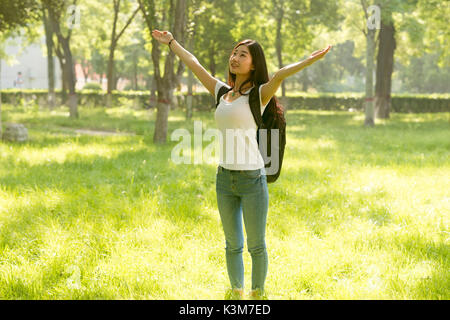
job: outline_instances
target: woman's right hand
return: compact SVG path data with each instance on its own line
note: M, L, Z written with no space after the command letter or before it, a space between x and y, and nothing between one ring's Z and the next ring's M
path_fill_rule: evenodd
M332 47L332 45L328 45L327 48L326 48L322 50L318 50L312 53L307 59L309 65L311 65L312 64L318 60L323 58L329 51Z
M160 43L168 45L169 41L173 39L173 35L168 31L160 31L155 29L155 30L152 31L152 37Z

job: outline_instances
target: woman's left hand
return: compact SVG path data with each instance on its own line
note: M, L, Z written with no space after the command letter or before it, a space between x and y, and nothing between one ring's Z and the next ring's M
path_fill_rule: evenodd
M331 45L328 45L328 47L324 49L313 52L307 59L310 65L311 64L324 57L332 47Z

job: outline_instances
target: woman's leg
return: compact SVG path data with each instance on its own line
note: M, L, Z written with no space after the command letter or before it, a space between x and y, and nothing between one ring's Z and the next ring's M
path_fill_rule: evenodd
M247 236L247 246L252 258L252 290L259 290L264 293L264 285L268 268L268 258L265 240L265 234L267 217L269 201L269 197L266 176L262 175L255 183L259 186L258 190L259 191L242 196L243 215Z
M225 236L226 244L226 257L227 269L231 285L233 289L242 289L244 286L244 267L242 254L244 243L244 238L242 220L241 198L233 193L229 184L228 181L231 181L231 177L225 172L220 172L217 176L216 188L218 208Z

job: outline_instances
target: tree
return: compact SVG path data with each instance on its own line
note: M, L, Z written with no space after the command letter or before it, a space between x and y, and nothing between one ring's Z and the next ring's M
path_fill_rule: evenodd
M423 55L419 57L412 57L403 63L397 62L396 64L397 72L402 84L401 91L413 93L446 93L450 92L450 66L440 68L438 65L439 63L439 59L443 53L439 51L432 53L423 53Z
M361 57L355 57L355 52L358 40L354 39L334 44L332 54L327 56L327 58L319 61L306 69L302 70L302 72L310 69L309 74L303 73L299 73L296 78L298 83L302 85L302 91L307 91L307 86L314 87L317 91L322 92L363 91L364 87L362 79L365 74L365 68ZM339 37L335 34L346 32L346 30L337 30L328 34L323 32L320 36L324 39L335 39ZM314 41L318 47L324 41L319 39Z
M54 50L54 44L53 37L54 33L52 24L49 19L48 8L47 10L43 5L41 9L42 11L42 17L45 33L47 53L47 60L48 66L47 64L48 84L48 105L51 110L55 107L55 69L53 56Z
M386 12L381 20L381 26L379 34L379 44L377 57L376 72L375 99L375 118L389 118L391 95L391 91L392 75L394 63L394 52L396 47L394 22L393 21L391 12ZM381 7L382 11L387 11L382 7Z
M275 44L279 68L282 68L284 66L282 58L282 38L281 29L283 24L283 20L285 11L284 4L284 0L280 1L272 0L273 5L275 13L276 25L276 39ZM284 80L281 86L282 90L282 95L284 98L285 94L285 83Z
M112 10L111 1L105 0L99 0L93 1L85 0L81 0L79 6L81 10L82 17L81 22L83 27L77 28L71 38L71 46L74 62L80 64L86 81L94 72L100 75L99 83L102 84L103 75L107 73L107 61L109 52L110 38L112 19L111 12ZM88 23L90 27L84 27Z
M198 18L200 13L199 11L200 3L196 0L192 0L187 8L188 9L187 18L188 19L186 32L187 40L187 51L192 52L195 45L195 40L198 28ZM193 90L194 76L191 70L188 69L187 91L186 108L186 119L191 119L193 114L192 102L193 94Z
M131 83L127 87L133 90L138 90L149 89L149 83L148 79L151 73L151 56L149 52L146 48L146 39L144 38L145 34L142 30L145 30L145 25L140 15L138 15L129 30L129 35L120 48L121 57L115 59L116 69L115 75L116 80L119 77L129 79Z
M254 37L253 25L248 24L244 34L241 25L247 22L242 16L238 1L226 0L220 1L216 0L214 1L199 1L197 9L194 11L195 19L193 16L190 21L195 21L195 40L192 46L193 52L201 64L208 68L211 75L215 77L226 77L228 74L228 60L232 49L236 41ZM248 16L252 16L255 20L257 18L251 14L254 13L249 9ZM253 4L253 0L249 0L245 3L250 6Z
M37 9L38 9L38 0L2 0L0 4L0 33L3 33L7 31L12 31L20 27L24 26L30 21L38 19Z
M154 143L162 144L166 143L168 128L168 122L169 106L172 102L173 91L175 87L176 77L174 73L174 60L175 56L172 51L166 56L163 76L161 76L160 65L160 59L161 55L159 42L152 38L152 59L154 67L154 79L156 83L158 100L156 105L157 111L157 115L153 139ZM177 0L174 9L172 0L168 9L163 7L157 10L155 1L151 0L139 0L140 8L146 23L148 32L151 33L152 30L157 28L161 29L166 26L169 25L173 35L181 45L184 41L185 17L186 5L186 0ZM183 70L181 60L177 74L181 75ZM168 14L168 21L164 18ZM163 19L157 19L162 15Z
M410 92L424 93L431 92L440 92L444 93L449 91L450 47L450 30L448 27L448 16L450 16L450 2L446 1L432 0L408 0L409 5L408 9L397 10L394 14L394 20L397 32L396 40L398 44L396 52L396 66L399 71L398 75L402 82L402 90Z
M394 53L397 46L395 22L393 15L397 12L405 13L410 11L417 5L417 0L379 0L378 5L381 11L381 17L378 47L376 70L375 99L375 118L389 118L391 100L392 74L394 70Z
M446 67L450 66L450 40L450 29L448 26L448 18L450 15L450 1L432 0L418 0L416 12L418 16L418 23L421 23L427 27L424 29L423 38L418 38L416 42L421 52L425 51L429 53L438 51L440 54L438 63L440 67Z
M65 80L69 93L69 99L68 99L70 118L79 118L78 110L76 90L75 86L76 82L74 64L70 41L74 24L71 24L77 20L72 20L75 16L75 12L70 12L71 16L66 20L64 20L64 13L71 9L76 9L77 0L70 1L68 0L42 0L43 5L48 14L50 24L57 37L56 53L60 61L63 75L63 86Z
M377 24L379 17L379 13L377 10L378 6L368 6L365 0L360 0L362 8L363 9L367 24L367 29L363 29L363 33L365 34L367 47L366 48L366 77L365 88L366 86L365 95L365 119L364 126L374 126L374 108L373 103L374 99L373 94L374 89L373 86L374 53L375 53L375 39L376 29L379 28ZM374 15L370 16L368 15L372 12Z
M115 89L114 68L114 56L117 45L119 40L127 28L133 20L135 16L139 10L139 6L136 7L122 28L118 32L118 26L119 16L121 9L121 0L113 0L113 7L114 15L111 34L109 49L109 55L107 69L107 92L108 96L107 101L108 108L111 104L111 98L112 90Z
M316 0L312 1L308 0L272 0L266 15L268 16L272 13L275 19L275 24L276 34L275 41L276 55L279 69L284 67L284 56L297 61L299 53L306 51L313 40L314 36L314 31L318 25L325 27L325 29L333 29L342 19L338 11L339 1L332 2L324 0ZM283 98L285 95L285 81L283 81L281 86ZM308 69L304 69L301 73L306 73Z
M192 102L193 94L193 90L194 76L191 70L189 68L188 70L187 90L186 109L186 119L191 119L193 114ZM195 26L195 22L191 24L191 29L190 27L187 31L188 35L188 40L187 50L192 53L192 49L195 43L195 33L196 29Z

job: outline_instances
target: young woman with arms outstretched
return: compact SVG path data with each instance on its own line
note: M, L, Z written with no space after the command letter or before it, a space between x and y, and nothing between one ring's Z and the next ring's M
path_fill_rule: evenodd
M265 240L265 232L269 198L264 162L258 148L256 137L257 127L248 104L249 93L253 87L259 88L261 115L268 106L276 107L274 95L283 80L324 57L332 46L316 51L303 61L283 67L269 79L264 52L259 43L253 40L244 40L235 46L228 61L229 72L227 84L211 76L193 55L181 46L169 31L152 30L152 35L159 43L167 45L185 64L216 99L220 87L225 86L232 89L222 96L215 112L216 123L222 135L221 155L216 177L216 190L218 207L226 241L226 261L231 287L227 292L225 298L230 299L242 299L244 295L244 268L242 255L244 243L243 219L247 236L247 244L252 260L252 289L248 297L255 299L266 298L264 286L268 268L268 258ZM231 135L231 140L236 138L242 142L241 148L227 148L227 130L235 130L235 134ZM242 152L247 155L245 162L235 160L236 153ZM249 135L242 136L242 131L254 133Z

